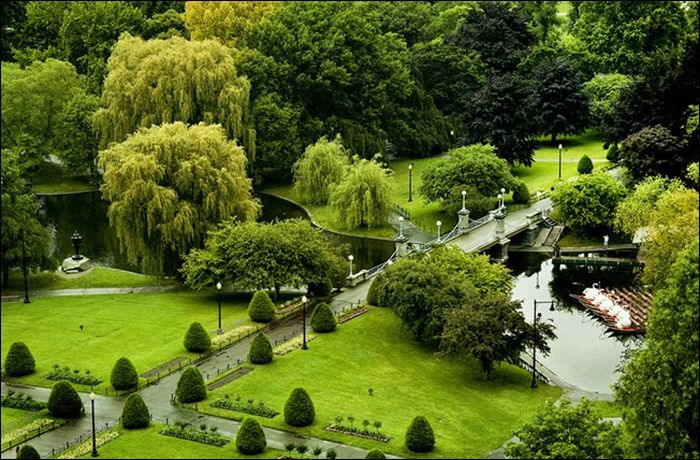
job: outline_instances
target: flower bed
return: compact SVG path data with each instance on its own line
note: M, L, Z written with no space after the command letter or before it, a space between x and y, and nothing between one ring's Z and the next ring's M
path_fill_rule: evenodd
M284 314L297 308L301 306L301 297L299 297L289 300L280 305L276 307L276 312L279 314Z
M325 428L326 432L327 431L342 433L351 435L367 439L379 441L383 442L387 442L392 438L388 436L377 432L371 432L366 429L362 430L358 428L350 427L345 426L333 424Z
M75 459L91 452L92 448L92 440L90 439L68 449L58 456L59 459ZM96 437L96 446L100 447L111 441L119 436L119 432L114 429L100 433Z
M212 431L206 433L206 424L201 431L199 431L193 428L189 428L187 423L177 422L173 425L168 425L159 432L162 435L169 436L215 446L220 447L231 441L216 432L216 427L212 427Z
M226 342L232 341L235 337L240 337L247 334L256 329L256 327L251 325L244 325L238 327L219 335L214 336L212 339L212 345L217 345L221 343Z
M212 407L220 408L228 410L237 411L269 418L272 418L279 414L279 412L266 406L263 401L259 401L258 404L253 404L254 400L250 399L246 402L242 402L240 394L235 400L231 400L228 394L225 394L223 398L218 399L209 405Z
M8 433L3 432L1 442L3 446L8 443L12 443L17 440L22 439L23 441L39 435L42 431L42 429L50 426L54 428L58 426L54 420L49 418L41 418L36 420L35 420L20 428L7 432Z
M364 305L359 305L359 306L343 311L338 315L336 319L338 324L346 322L356 317L369 311L368 307Z
M301 346L303 342L303 336L296 336L288 341L273 348L273 354L280 356L288 353ZM306 342L312 341L316 336L312 334L306 334Z
M16 393L12 390L9 390L7 396L2 396L1 403L2 406L18 409L36 411L46 408L47 404L44 402L36 401L30 396L23 393Z
M62 368L57 364L53 364L53 369L44 376L46 378L50 380L68 380L74 383L93 386L98 385L103 381L91 374L89 370L85 370L82 374L78 368L72 371L67 365Z

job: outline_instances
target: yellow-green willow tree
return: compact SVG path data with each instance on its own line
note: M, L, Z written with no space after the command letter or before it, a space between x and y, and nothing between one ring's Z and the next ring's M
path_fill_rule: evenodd
M389 196L389 185L386 171L375 161L363 159L355 162L340 183L331 187L330 203L336 210L338 220L346 227L350 229L361 227L373 228L386 223L391 208Z
M199 40L217 38L223 43L229 46L240 46L245 43L248 36L255 27L278 6L275 2L261 1L191 1L185 3L185 11L183 15L183 19L192 39Z
M218 223L233 217L240 221L255 220L261 205L251 196L252 184L246 173L246 159L243 150L233 141L227 140L224 130L220 125L203 124L188 126L181 122L141 129L124 141L100 152L98 164L104 171L103 197L109 201L108 215L111 225L115 227L121 249L126 252L129 262L140 266L144 273L155 274L174 273L180 264L182 257L192 249L203 247L207 231L215 229Z
M301 201L319 205L327 204L329 198L331 185L339 183L347 171L350 164L349 152L343 147L340 135L331 142L324 136L316 143L307 147L303 155L293 166L294 180L294 189Z
M108 74L105 81L102 102L103 108L95 114L95 125L100 137L100 148L105 148L112 142L120 142L139 128L180 121L190 125L202 122L222 125L228 139L238 139L244 148L250 162L255 160L255 132L252 128L249 103L250 83L246 77L238 75L236 63L229 48L214 40L189 41L177 36L166 40L145 40L124 34L116 44L107 65Z

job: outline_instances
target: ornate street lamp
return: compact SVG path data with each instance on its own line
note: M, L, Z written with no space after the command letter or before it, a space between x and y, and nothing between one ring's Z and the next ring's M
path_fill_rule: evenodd
M350 268L350 276L354 275L353 274L353 268L352 264L354 259L354 256L353 255L349 255L348 257Z
M413 163L411 163L408 165L409 173L409 191L408 202L411 202L412 200L412 175Z
M96 395L93 390L89 395L89 399L91 400L92 426L92 450L91 457L98 457L99 455L97 450L96 441L95 417L95 403Z
M73 257L72 255L73 260L79 260L83 258L83 257L79 252L81 244L82 238L80 234L76 230L72 236L71 239L73 245L76 252L76 253Z
M561 178L561 166L562 156L561 158L563 146L561 143L558 146L559 158L559 162L558 177L559 181Z
M31 302L28 295L28 277L27 270L26 251L25 236L25 232L22 228L22 260L23 266L24 288L25 294L24 303L26 304Z
M217 282L216 286L218 294L218 331L217 329L218 334L222 334L221 315L221 292L222 286L221 282Z
M437 242L439 243L441 240L441 236L440 232L442 223L439 219L436 223L437 227Z
M403 223L404 219L403 216L400 216L398 220L399 220L400 226L400 233L399 238L403 238Z
M303 321L303 330L302 328L303 336L303 342L301 347L303 350L307 350L306 331L306 324L305 320L306 316L306 309L305 311L306 304L308 300L306 296L304 296L306 295L302 296L303 316L302 315Z
M462 198L462 210L466 210L465 202L466 198L466 194L467 194L466 190L462 190L461 192Z

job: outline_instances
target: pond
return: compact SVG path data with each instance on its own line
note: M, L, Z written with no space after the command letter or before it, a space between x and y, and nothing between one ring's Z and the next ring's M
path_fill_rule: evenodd
M546 357L538 356L538 360L564 380L580 388L601 393L611 393L610 387L618 378L616 371L624 351L638 341L632 337L612 337L600 321L592 317L567 294L579 293L594 282L599 282L602 287L629 286L634 279L631 272L572 270L554 271L550 257L539 254L512 253L507 263L515 278L513 298L522 300L524 315L528 321L532 321L534 301L554 301L558 304L551 310L548 304L538 305L538 312L542 312L542 320L554 322L558 338L551 343L551 353ZM41 197L43 204L40 214L45 223L55 226L55 239L56 257L60 260L73 254L70 238L76 229L83 237L81 252L101 265L133 271L139 271L129 264L119 250L115 231L109 224L106 214L108 203L102 200L99 192ZM353 270L369 268L386 260L394 250L393 242L372 239L346 236L324 232L337 245L342 245L344 255L353 254ZM306 218L306 214L292 203L266 195L260 194L264 212L260 220L267 221L289 218Z

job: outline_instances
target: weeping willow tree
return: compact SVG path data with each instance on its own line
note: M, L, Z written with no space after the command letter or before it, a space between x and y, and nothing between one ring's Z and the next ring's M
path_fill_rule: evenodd
M332 187L330 198L330 204L335 208L339 221L346 227L352 229L365 226L369 228L375 227L386 223L390 210L389 187L388 178L385 171L377 162L364 159L356 161L340 183Z
M182 257L191 249L203 247L206 231L214 229L219 222L231 218L241 221L254 220L261 208L251 194L252 184L246 173L246 160L243 150L233 141L228 141L222 126L201 124L188 127L181 122L141 129L124 141L100 152L98 164L104 171L103 197L109 201L108 215L111 225L115 227L121 250L126 252L129 262L140 266L144 273L155 274L174 273Z
M328 202L330 193L329 189L331 185L339 183L350 164L349 154L342 144L341 137L337 136L331 143L325 136L314 144L307 147L303 155L293 166L294 178L294 189L301 201L313 204L322 205Z
M258 1L187 1L183 18L192 39L199 40L217 38L228 46L240 46L245 44L247 38L253 29L279 5L274 2Z
M224 127L228 139L238 139L244 148L250 162L254 162L255 152L255 132L252 128L249 103L250 83L246 77L237 75L237 66L230 49L215 40L189 41L177 36L166 40L144 40L125 33L115 45L107 66L108 74L106 78L102 98L103 108L95 114L95 124L100 137L100 148L105 148L112 142L120 142L139 128L179 121L192 125L202 122L209 124L218 123Z

